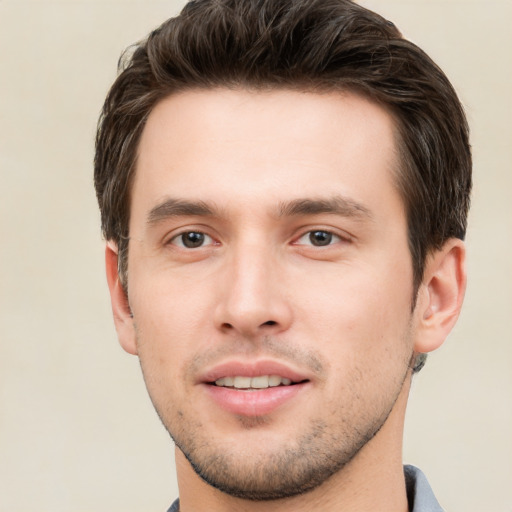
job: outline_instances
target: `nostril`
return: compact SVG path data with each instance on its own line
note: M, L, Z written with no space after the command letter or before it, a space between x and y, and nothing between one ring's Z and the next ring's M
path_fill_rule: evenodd
M277 325L277 322L273 321L268 321L262 324L263 325L272 326Z

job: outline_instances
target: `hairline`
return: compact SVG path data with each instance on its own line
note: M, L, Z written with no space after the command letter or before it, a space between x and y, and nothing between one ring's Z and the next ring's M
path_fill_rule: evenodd
M289 83L275 84L265 82L261 84L245 83L231 83L227 80L225 84L206 85L200 84L185 84L167 92L162 91L139 124L139 128L135 138L135 144L132 163L128 173L126 201L126 235L122 233L117 233L119 242L112 238L119 250L118 259L118 269L121 283L127 294L128 288L128 260L130 235L129 230L133 187L137 171L139 156L140 144L147 121L157 106L161 103L172 97L188 92L215 91L245 91L257 93L271 93L277 91L294 91L309 94L321 94L335 93L353 95L366 100L380 107L389 115L392 122L392 132L394 143L393 151L394 161L392 167L392 183L400 197L407 223L407 236L412 268L414 273L415 266L410 227L410 214L403 184L407 169L410 165L410 156L402 134L403 124L394 106L386 103L362 88L348 83L324 83L321 79L316 82L312 79L309 86L293 80ZM418 275L413 275L413 285L414 307L416 293L420 283L422 275ZM421 270L423 271L428 252L421 263Z

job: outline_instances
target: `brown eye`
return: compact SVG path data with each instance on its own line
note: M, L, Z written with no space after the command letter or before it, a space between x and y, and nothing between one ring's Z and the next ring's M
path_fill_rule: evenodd
M213 241L210 236L209 236L204 233L192 231L188 231L180 234L173 238L172 241L173 244L183 248L192 249L199 248L205 245L210 245Z
M311 231L308 236L310 243L314 246L326 246L331 244L333 239L333 234L329 232L320 230L318 231Z
M344 239L338 235L326 230L317 229L304 233L295 243L299 245L314 247L326 247L342 241Z
M320 229L316 229L305 232L294 242L294 244L311 248L319 248L333 246L343 242L349 242L349 238L339 235L328 230Z

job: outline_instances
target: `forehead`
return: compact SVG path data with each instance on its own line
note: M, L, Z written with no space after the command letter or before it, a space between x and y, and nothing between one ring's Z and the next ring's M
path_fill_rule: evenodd
M147 211L166 195L189 199L219 201L224 206L240 203L262 205L266 202L292 200L296 197L314 196L323 197L336 187L335 193L363 201L365 191L396 194L394 176L397 165L394 119L384 108L358 95L346 92L316 93L285 90L261 91L215 89L181 92L162 100L150 114L139 144L136 173L132 193L132 208L142 205Z

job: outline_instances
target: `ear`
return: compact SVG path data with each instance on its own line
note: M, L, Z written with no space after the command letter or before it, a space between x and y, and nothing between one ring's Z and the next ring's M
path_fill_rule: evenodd
M129 305L128 298L119 278L118 267L118 249L116 244L111 241L107 241L105 252L106 272L108 285L110 293L112 307L115 326L120 344L126 352L135 355L137 354L136 340L133 316Z
M435 251L427 257L423 281L418 292L416 311L416 335L414 347L415 352L426 353L434 350L441 346L456 322L461 309L466 287L465 246L460 239L450 239L444 245L441 250Z

